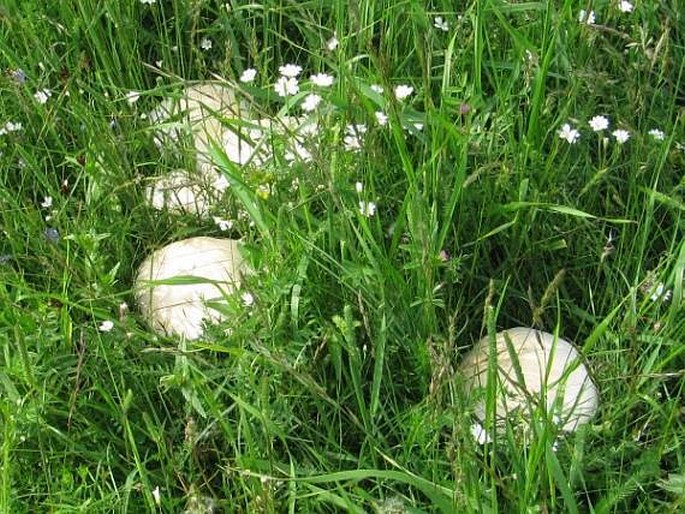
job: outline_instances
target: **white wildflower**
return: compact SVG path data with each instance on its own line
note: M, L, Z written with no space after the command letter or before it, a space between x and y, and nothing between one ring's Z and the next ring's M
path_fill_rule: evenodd
M560 138L566 141L570 144L574 144L579 140L580 135L579 131L571 127L570 124L566 123L562 127L557 133Z
M256 77L257 73L257 70L252 68L247 68L249 69L244 70L239 79L241 83L250 83L254 81Z
M301 66L293 64L286 64L286 65L279 67L279 72L282 77L294 78L298 77L302 70Z
M634 9L634 5L631 2L623 0L624 1L619 1L618 7L621 12L624 13L632 13Z
M141 5L142 4L146 4L151 5L156 3L156 0L140 0Z
M98 326L98 330L101 332L109 332L113 329L114 325L113 321L109 320L105 320Z
M33 96L40 104L45 104L48 100L51 97L52 93L51 91L47 89L37 91Z
M397 100L402 101L412 95L414 90L413 87L406 85L399 85L394 88L394 93Z
M375 115L377 121L380 126L384 126L387 125L388 121L388 116L384 113L381 111L377 111L376 110Z
M630 133L627 131L623 129L617 129L612 132L612 134L615 138L618 144L623 144L628 141L630 137Z
M315 85L321 87L328 87L332 85L334 81L334 77L332 75L324 73L318 73L310 77L311 82Z
M230 230L233 226L233 221L214 216L213 218L213 222L218 226L221 231L226 231Z
M40 204L41 207L46 209L51 208L53 204L53 200L51 196L45 196L43 200Z
M579 15L578 19L580 23L585 23L589 25L591 25L595 24L596 20L595 14L593 10L588 12L585 10L581 9L579 13Z
M657 301L666 302L670 300L672 294L671 290L667 290L662 282L657 284L657 285L653 293L650 297L652 301Z
M312 94L307 95L301 105L301 107L304 111L309 112L314 111L322 100L322 97L317 94L312 93Z
M200 44L200 48L203 50L207 51L211 49L213 45L212 41L209 38L205 37L201 40Z
M662 141L665 139L665 134L662 130L658 129L654 128L656 129L650 129L647 133L655 139L655 140Z
M593 131L598 132L608 128L609 124L609 121L607 117L597 115L592 118L589 122L589 124Z
M346 150L356 151L362 148L362 136L367 130L366 125L362 124L358 124L356 125L348 125L346 128L346 134L343 141Z
M249 292L244 292L241 296L241 298L242 302L245 307L249 307L253 306L255 300L253 295Z
M152 491L152 495L155 502L157 506L161 506L161 495L159 486L158 486ZM141 2L153 3L157 0L141 0Z
M445 32L449 32L449 26L448 21L444 20L442 16L436 16L434 19L434 27Z
M372 84L370 87L371 90L378 94L382 94L384 92L384 88L381 86L377 84Z
M14 132L22 130L23 126L22 123L18 122L15 123L11 121L7 121L3 127L0 127L0 136L4 135L8 133Z
M471 433L474 438L479 445L483 445L487 443L491 442L491 438L487 432L481 424L476 421L471 427Z
M355 184L355 189L358 194L362 193L363 189L363 185L361 182L357 181Z
M334 36L330 38L326 44L326 48L330 51L334 51L339 45L339 41L335 35Z
M377 206L374 202L369 202L359 201L359 209L361 214L366 217L371 217L375 215Z
M283 97L295 95L299 92L299 81L295 78L289 78L285 76L281 76L276 82L274 86L274 89L279 96Z

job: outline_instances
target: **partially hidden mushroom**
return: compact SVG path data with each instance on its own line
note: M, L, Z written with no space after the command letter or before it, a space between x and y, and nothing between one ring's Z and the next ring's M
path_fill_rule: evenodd
M592 419L599 407L599 397L597 389L582 358L573 344L549 333L529 328L517 327L497 333L493 347L495 354L492 359L497 369L489 370L491 344L488 337L483 338L470 350L458 368L470 394L480 390L475 406L475 415L482 424L486 417L486 389L495 386L495 421L499 430L503 430L506 421L514 416L528 420L535 413L545 412L562 431L571 432ZM489 384L489 378L495 378L496 384Z
M215 323L224 319L225 315L215 307L225 303L228 296L239 287L241 275L245 268L237 240L206 237L194 237L170 244L154 252L143 261L137 273L134 286L136 302L143 316L155 331L167 335L179 335L190 341L202 336L204 322Z
M270 118L254 119L250 108L238 99L237 91L227 84L216 82L200 82L187 85L179 92L166 98L147 116L154 128L156 145L161 148L176 148L185 136L192 141L196 163L196 171L176 171L149 179L146 191L146 199L155 208L203 215L207 215L209 209L229 186L229 182L212 156L212 145L216 146L223 151L227 160L240 167L249 163L259 167L264 166L274 158L274 147L283 148L283 159L287 161L308 161L313 157L307 147L308 140L316 136L320 128L312 118L285 116ZM281 143L273 145L277 139Z

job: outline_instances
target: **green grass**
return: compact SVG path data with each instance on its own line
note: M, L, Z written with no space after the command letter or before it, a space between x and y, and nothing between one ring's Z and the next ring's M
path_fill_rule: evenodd
M685 23L678 1L636 1L634 13L620 13L615 2L468 2L456 13L453 2L268 0L258 3L192 0L50 2L6 0L0 10L0 124L21 123L23 129L0 135L0 512L385 512L680 512L685 506L685 401L685 281L685 135L683 130ZM230 322L209 328L205 340L187 344L153 334L136 312L130 287L138 264L156 247L192 235L227 236L209 219L152 210L142 195L147 177L193 165L192 157L159 152L144 114L185 81L221 77L235 82L246 67L259 70L255 84L241 85L247 101L263 115L301 111L272 92L279 65L301 64L304 78L319 71L336 75L320 112L319 146L310 163L241 169L225 162L225 172L239 180L213 214L235 220L232 237L242 237L254 273L245 284L257 300L250 310L233 301ZM484 448L471 437L471 408L456 371L460 356L487 331L532 324L576 342L588 360L603 400L594 422L555 444L555 427L540 420L528 445L512 430ZM371 91L370 85L413 85L415 93L403 104ZM343 150L346 124L367 123L362 152ZM596 114L611 118L606 143L586 123ZM556 135L567 121L582 132L573 146ZM597 26L578 24L579 8L596 10ZM668 302L649 299L659 281L673 293ZM360 214L359 199L378 204L374 217ZM609 132L625 127L632 137L618 146ZM450 22L448 33L432 27L436 14ZM389 127L374 123L377 109L389 114ZM53 93L44 105L32 96L44 88ZM275 186L267 199L256 195L259 184ZM323 49L334 33L341 43L334 52ZM128 91L143 92L135 105L126 101ZM115 320L112 332L97 330L104 320ZM648 134L655 127L666 134L661 142ZM126 300L132 311L119 317L119 305ZM27 76L22 84L11 75L20 68ZM57 229L60 240L46 238L47 228ZM203 37L212 40L211 50L199 47ZM420 132L401 127L422 122Z

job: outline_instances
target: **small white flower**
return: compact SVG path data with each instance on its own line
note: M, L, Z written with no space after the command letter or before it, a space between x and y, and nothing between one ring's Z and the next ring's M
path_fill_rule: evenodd
M281 76L276 82L274 86L274 89L279 96L283 97L295 95L299 92L299 81L295 78L289 78L285 76Z
M8 133L14 132L22 130L23 126L20 122L15 123L10 121L9 121L2 127L0 127L0 136L4 135Z
M377 121L380 126L384 126L387 125L388 121L388 116L384 113L381 111L377 111L376 110L375 115Z
M424 124L422 123L413 123L413 127L418 131L422 131L424 127Z
M595 24L596 20L595 14L594 11L592 11L588 12L582 9L581 9L579 13L579 17L578 18L579 22L584 23L591 25Z
M307 95L301 105L301 108L306 112L310 112L314 111L322 100L322 97L317 94L312 93L312 94Z
M126 99L128 103L132 105L138 101L140 97L140 92L136 91L129 91L126 95Z
M618 7L621 12L626 13L631 13L634 9L634 7L632 3L624 0L625 1L619 1L619 3Z
M252 68L247 68L249 69L244 70L239 79L241 83L250 83L254 81L256 77L257 73L257 70Z
M146 4L151 5L156 3L156 0L140 0L141 5L142 4Z
M45 196L43 201L40 204L41 207L46 209L51 208L53 204L53 200L51 196Z
M598 132L608 128L609 124L609 121L607 117L597 115L592 118L589 122L589 124L593 131Z
M161 495L159 486L158 486L152 491L152 495L155 502L157 506L161 506ZM142 0L140 1L145 1L148 3L153 3L157 0Z
M371 217L375 215L377 206L374 202L369 202L359 201L359 206L360 212L363 216L367 217Z
M343 141L346 150L355 151L361 149L362 145L362 136L367 130L366 125L362 124L358 124L356 125L348 125L346 128L346 134Z
M372 84L370 87L370 89L378 94L382 94L384 92L384 88L381 86L377 84Z
M395 87L394 92L395 96L397 100L402 101L412 95L414 90L413 87L406 85L400 85Z
M254 296L249 292L244 292L241 296L241 298L242 302L245 307L249 307L253 306L255 299L254 301Z
M445 32L449 32L449 26L448 21L444 20L442 16L436 16L434 19L434 27Z
M334 51L339 45L339 41L335 35L326 43L326 48L330 51Z
M318 73L310 77L311 82L315 85L321 87L328 87L332 85L334 81L334 76L324 73Z
M655 140L662 141L665 139L665 134L662 130L658 129L655 128L648 131L648 134L654 138Z
M109 320L105 320L98 326L98 330L101 332L109 332L113 329L114 325L113 321Z
M301 66L293 64L286 64L286 65L279 67L279 72L282 77L294 78L298 77L302 70Z
M201 40L200 44L200 48L203 50L207 51L211 49L213 45L212 41L208 38L206 37Z
M570 144L574 144L579 140L580 135L579 131L571 127L570 124L566 123L562 127L557 133L560 138L566 141Z
M657 301L666 302L670 300L672 294L671 290L666 290L664 284L661 282L657 284L657 285L653 293L650 297L652 301Z
M221 231L226 231L230 230L233 226L233 221L214 216L213 218L213 222L218 226Z
M471 426L471 433L474 438L479 445L483 445L491 441L490 436L480 423L476 422Z
M45 104L48 100L51 97L52 93L51 91L47 89L37 91L33 96L40 104Z
M355 189L358 194L362 193L363 189L363 185L361 182L357 181L355 184Z
M156 62L155 60L155 65L157 68L161 68L163 65L163 60L157 60Z
M612 132L612 134L615 138L618 144L623 144L628 141L630 137L630 133L627 131L623 129L617 129Z

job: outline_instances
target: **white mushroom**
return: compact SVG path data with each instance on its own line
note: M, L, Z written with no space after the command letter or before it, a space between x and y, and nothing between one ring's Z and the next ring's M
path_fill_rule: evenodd
M168 335L180 335L189 340L199 338L203 333L203 322L217 322L224 319L224 315L210 305L224 303L227 295L231 293L239 286L240 274L243 269L243 261L237 240L204 237L194 237L167 245L148 256L139 268L135 282L136 301L143 315L155 331Z
M232 161L241 164L245 163L252 155L253 147L241 134L250 130L244 126L245 122L250 122L248 107L239 101L233 88L216 82L205 82L186 86L178 96L170 96L148 115L151 122L156 125L156 142L161 148L171 142L177 142L184 131L191 135L196 153L198 171L205 173L215 173L210 154L211 143L230 145L225 149ZM230 128L225 125L235 119L235 124ZM225 136L226 131L232 132L233 136Z
M213 143L222 147L227 159L240 167L248 163L263 167L272 159L274 146L283 149L283 158L288 161L308 161L313 157L307 148L307 141L318 133L319 127L312 118L283 116L274 118L251 119L248 107L238 100L236 93L230 86L214 82L205 82L186 86L178 95L168 97L147 116L155 128L155 142L160 148L177 147L184 134L191 138L196 158L197 172L176 171L166 176L154 177L146 192L146 199L155 208L207 215L211 205L229 185L227 178L221 173L212 158L210 151ZM280 140L282 145L274 145L272 137Z
M496 372L493 376L497 379L495 408L498 429L502 429L505 420L515 412L526 420L538 407L550 414L561 429L568 432L574 431L579 425L589 422L598 409L598 392L578 352L572 344L551 334L528 328L518 327L496 333ZM488 367L490 348L489 340L486 336L478 342L460 365L461 374L465 377L467 389L471 392L488 387ZM486 419L486 400L481 396L475 407L475 414L481 423Z
M202 177L192 176L187 171L177 170L165 176L154 177L145 190L145 197L156 210L167 209L186 213L206 215L208 212L209 202L213 192L213 184L206 184Z

